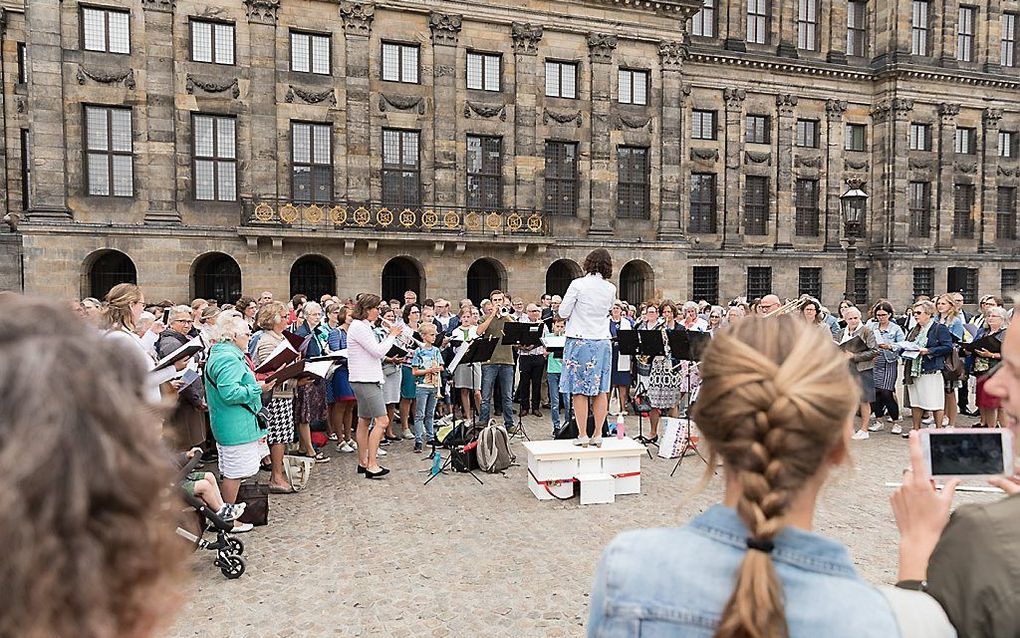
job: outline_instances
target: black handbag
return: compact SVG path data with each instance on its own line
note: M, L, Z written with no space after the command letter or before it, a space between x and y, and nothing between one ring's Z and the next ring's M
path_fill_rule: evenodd
M255 526L263 526L268 524L269 501L268 497L270 485L257 483L242 483L239 488L236 501L246 503L246 508L238 520L243 523L249 523Z

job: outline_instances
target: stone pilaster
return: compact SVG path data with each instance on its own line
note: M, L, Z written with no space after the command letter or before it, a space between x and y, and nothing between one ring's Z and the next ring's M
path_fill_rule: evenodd
M980 191L978 195L979 209L978 232L980 252L994 252L996 248L997 217L998 157L998 142L999 124L1004 112L999 108L984 109L980 167Z
M724 48L728 50L742 52L746 50L745 42L746 32L746 2L739 0L734 0L724 4L725 8L725 19L727 23L727 34L724 44ZM720 7L720 3L717 3L717 7Z
M828 99L825 106L826 116L825 149L823 181L824 187L824 249L830 251L840 249L841 228L840 217L840 198L843 188L845 123L843 118L848 106L846 101L837 99Z
M724 155L725 159L724 192L723 248L731 249L738 248L741 242L740 224L741 196L741 170L743 146L742 126L743 122L743 107L747 93L742 89L727 87L724 91L725 108L724 133Z
M461 203L466 203L466 189L457 187L457 151L459 143L457 125L457 47L462 26L462 15L432 12L428 20L432 34L433 50L434 118L433 124L434 138L434 192L437 205L457 205L459 196L465 198Z
M682 41L660 43L659 48L662 92L661 105L661 177L659 226L657 235L660 240L680 240L683 236L681 220L684 183L681 167L683 152L682 142L684 129L683 110L684 91L691 91L683 83L682 66L688 52Z
M613 186L616 182L612 153L610 113L613 78L613 55L617 45L617 36L590 32L586 38L590 54L592 83L591 128L590 226L588 232L589 236L603 236L613 234L611 211L615 213L617 207L613 197Z
M539 83L539 63L537 54L543 31L542 26L524 23L512 23L511 28L515 65L515 149L516 157L515 170L516 206L523 209L540 208L535 185L535 176L542 169L544 153L540 152L536 138L537 110L536 96L544 92Z
M249 100L250 154L248 171L238 171L241 176L247 173L249 182L240 184L239 191L250 193L253 197L274 200L283 192L289 195L290 191L289 185L280 186L276 159L280 157L277 117L275 86L276 82L276 29L280 0L244 0L249 26L250 50L250 72L251 87Z
M795 110L798 100L797 96L790 94L776 94L777 116L777 131L775 144L777 169L776 188L777 195L776 216L776 248L792 248L792 237L795 226L793 191L793 138L795 123Z
M791 0L787 0L776 3L772 2L773 11L778 17L778 37L777 55L781 57L798 58L798 41L797 22L798 2ZM746 2L737 1L737 5L746 5ZM777 10L775 4L779 5Z
M181 219L175 200L175 186L177 182L175 155L175 94L173 80L174 57L173 42L173 0L142 0L146 34L145 110L146 134L146 153L135 158L137 163L145 162L144 172L149 200L149 205L145 217L146 223L179 224Z
M1001 19L1002 13L1001 0L989 0L983 16L979 10L979 20L987 27L978 31L979 34L983 33L985 38L983 42L976 36L975 40L978 46L978 56L975 61L984 60L983 68L985 72L996 73L1001 72L1001 36L1002 30Z
M833 2L826 5L826 11L828 18L828 36L820 38L822 43L828 42L829 49L827 55L827 61L832 63L843 64L847 63L847 42L846 31L848 16L847 2ZM874 11L874 5L868 7L869 11ZM873 55L869 50L868 56Z
M913 100L902 98L894 98L891 104L890 119L891 138L886 146L886 170L891 169L892 174L885 177L887 199L884 208L879 210L892 211L889 217L890 227L887 237L888 244L892 250L902 250L907 248L909 241L910 214L909 209L909 136L910 118L914 105Z
M940 117L938 145L938 168L936 190L936 199L937 205L935 246L937 251L953 251L954 183L954 142L956 127L956 119L961 105L953 103L942 103L937 107Z
M370 37L374 14L374 4L350 1L345 1L340 4L339 10L345 33L347 100L347 146L346 150L347 172L347 197L354 202L364 202L370 199L371 166L370 161Z
M70 220L72 215L68 207L66 142L64 128L66 118L62 71L61 22L62 6L60 0L39 0L26 4L26 30L28 40L31 87L28 97L27 118L30 129L32 175L28 216L30 220Z
M932 36L934 48L933 55L937 57L941 66L955 69L958 65L956 57L958 16L960 4L958 0L944 0L940 2L930 2L931 10L938 12L938 16L932 20ZM974 30L977 31L977 23ZM977 37L975 32L975 43Z

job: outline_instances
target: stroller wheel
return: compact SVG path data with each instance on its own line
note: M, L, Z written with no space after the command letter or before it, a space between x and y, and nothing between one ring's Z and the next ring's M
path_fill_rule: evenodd
M243 554L245 548L243 543L240 539L234 538L229 538L227 541L227 545L228 553L239 555Z
M222 574L228 579L236 579L244 574L246 567L244 559L236 554L219 555L215 564L220 568Z

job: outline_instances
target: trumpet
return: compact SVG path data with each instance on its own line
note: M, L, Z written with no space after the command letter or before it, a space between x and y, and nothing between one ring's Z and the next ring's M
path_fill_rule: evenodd
M807 302L814 300L810 295L805 294L796 299L790 300L778 308L777 308L762 316L765 317L770 317L788 314L792 312L799 312Z
M513 308L510 306L501 306L496 312L497 318L506 318L511 316L513 312Z

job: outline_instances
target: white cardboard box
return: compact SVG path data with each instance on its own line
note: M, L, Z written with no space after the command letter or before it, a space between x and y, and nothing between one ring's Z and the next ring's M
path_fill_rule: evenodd
M582 474L577 477L580 484L580 501L581 505L595 504L606 504L615 502L615 489L613 477L608 474L602 473L595 474Z
M574 492L571 480L584 475L609 475L614 494L631 494L640 493L640 458L645 452L645 447L628 438L620 440L605 439L601 448L592 447L582 448L574 445L568 440L531 441L524 444L528 452L528 486L537 499L546 500L570 498ZM636 474L625 478L613 479L617 474Z

